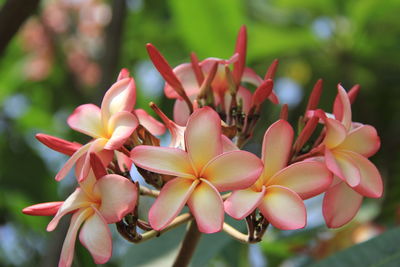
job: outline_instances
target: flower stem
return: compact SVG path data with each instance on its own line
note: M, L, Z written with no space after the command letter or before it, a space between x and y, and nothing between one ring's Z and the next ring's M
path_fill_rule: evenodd
M201 237L201 232L199 232L197 225L195 221L193 221L189 223L190 225L188 230L187 231L178 254L173 265L173 267L184 267L188 266Z

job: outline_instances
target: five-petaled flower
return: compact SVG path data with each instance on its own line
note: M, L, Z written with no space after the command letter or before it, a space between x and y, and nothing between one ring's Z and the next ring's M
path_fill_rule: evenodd
M97 264L103 264L108 261L112 253L112 244L111 233L107 225L113 223L120 221L127 213L132 211L136 205L137 199L137 188L133 183L124 177L113 174L105 175L97 179L92 170L88 176L72 194L63 202L54 202L38 204L25 208L23 212L30 215L56 215L47 226L47 231L53 231L56 227L63 216L69 213L73 213L67 234L63 244L59 263L59 267L67 267L71 266L74 254L75 242L79 228L81 228L79 236L80 241L89 251Z
M283 120L279 120L270 126L264 136L262 150L262 160L264 167L262 172L256 183L249 188L244 190L235 191L224 203L225 211L231 216L237 219L242 219L258 208L266 219L273 225L278 228L285 230L297 229L305 226L306 222L306 210L302 199L306 199L317 195L325 191L332 181L332 176L324 164L314 161L306 161L300 162L287 166L292 146L293 136L293 130L289 123Z
M104 97L100 108L93 104L85 104L78 107L75 110L69 117L67 121L70 127L75 130L90 136L94 139L78 149L70 158L56 176L56 180L62 180L78 159L84 156L84 163L81 171L77 177L78 181L82 181L88 175L90 167L89 161L91 153L96 153L104 151L109 154L106 158L111 160L113 155L112 151L120 148L131 135L138 125L140 123L154 134L161 134L165 131L165 127L141 109L133 110L136 100L136 95L135 82L124 68L120 73L118 80L106 93Z
M261 172L262 163L256 156L248 152L237 150L223 153L221 130L221 121L217 113L207 106L195 111L189 118L184 136L186 151L174 148L147 146L139 146L134 148L131 153L131 157L134 163L139 167L158 173L177 176L166 183L149 212L149 221L154 230L162 230L176 217L183 207L187 203L191 212L194 216L200 231L206 233L219 232L222 228L224 217L223 202L219 192L246 188L253 184Z
M326 192L323 203L323 214L328 226L332 228L340 227L350 221L355 215L359 209L362 202L363 197L379 198L383 192L383 185L381 177L377 169L367 158L375 154L380 146L380 140L374 127L357 123L352 123L351 107L349 97L344 88L338 84L338 96L334 111L335 119L326 117L322 115L326 125L326 135L323 143L325 146L325 161L328 168L335 174L335 178L331 186Z

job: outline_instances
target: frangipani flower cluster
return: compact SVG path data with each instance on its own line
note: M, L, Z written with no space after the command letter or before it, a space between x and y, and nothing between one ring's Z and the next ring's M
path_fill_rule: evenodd
M112 256L111 236L107 224L116 223L118 232L127 240L136 243L145 241L190 220L197 231L208 234L223 230L234 238L247 243L260 241L269 224L283 230L299 229L306 225L306 209L303 200L325 193L322 210L328 227L336 228L348 223L356 214L364 197L380 198L383 190L382 180L376 167L367 159L379 150L379 137L372 126L351 122L351 104L359 89L358 85L347 93L340 84L332 116L317 108L322 88L322 81L317 82L310 97L305 114L300 121L297 137L287 118L287 106L283 106L280 119L270 125L262 125L266 129L260 151L261 157L242 149L245 143L251 139L263 105L268 98L273 105L279 104L273 89L273 80L278 61L272 63L263 79L245 65L247 40L246 27L241 27L233 56L227 60L210 58L200 61L192 54L190 63L184 63L173 69L153 45L147 45L150 58L166 81L165 95L175 100L174 121L153 103L149 103L163 123L159 122L143 110L135 109L136 95L135 81L124 68L120 73L117 80L105 94L100 108L93 104L79 105L67 120L70 127L93 138L85 145L42 134L37 135L37 139L49 147L71 157L56 176L57 181L63 179L74 164L78 187L65 201L37 204L24 209L24 214L54 216L47 229L53 230L62 216L68 213L73 214L61 254L59 266L70 266L73 258L74 245L78 231L80 240L92 255L96 263L104 263ZM154 197L155 201L144 218L139 215L136 206L142 195ZM244 235L224 221L225 213L238 220L245 220L249 232ZM163 135L167 128L172 141L164 148L155 135ZM134 165L146 182L138 184L138 177L131 177L129 171ZM252 93L246 84L251 84L257 88ZM322 130L317 130L318 123L322 124ZM186 205L189 212L183 212Z

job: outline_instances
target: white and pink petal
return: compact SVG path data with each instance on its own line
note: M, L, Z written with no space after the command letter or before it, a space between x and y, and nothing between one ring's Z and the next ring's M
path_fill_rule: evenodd
M251 213L259 206L260 202L263 198L265 193L265 187L263 186L260 192L255 191L252 189L238 190L233 192L229 198L225 200L224 205L225 212L232 217L238 220L242 220Z
M191 164L188 156L186 152L180 149L175 148L159 147L143 145L134 148L131 152L131 158L135 165L141 168L157 173L182 177L189 178L194 178L194 171Z
M177 177L173 179L166 183L162 189L161 188L160 194L150 209L149 214L149 222L153 229L159 231L163 229L177 216L184 206L197 185L199 181L194 181L190 179L182 178Z
M263 166L260 159L252 153L245 151L236 150L236 151L227 152L220 155L211 160L204 168L199 176L205 179L215 186L219 192L231 190L236 190L248 188L257 180L262 171Z
M111 233L106 221L101 215L98 210L94 208L94 214L87 218L82 227L80 231L79 238L84 247L86 247L92 256L96 264L103 264L107 262L110 258L112 254L112 240Z
M95 138L101 137L104 133L103 127L102 125L100 108L93 104L85 104L76 108L72 114L68 117L67 122L70 127L75 130Z
M262 175L266 181L270 178L275 174L286 166L289 159L289 155L292 148L292 145L294 133L292 127L287 121L283 120L279 120L270 126L265 133L263 141L262 150L262 160L264 164L264 169Z
M117 113L111 117L108 123L108 136L109 138L107 143L103 148L110 150L115 150L121 147L130 136L139 124L137 117L129 112L123 111Z
M199 186L198 184L188 200L188 205L191 212L194 215L199 231L205 233L213 233L221 231L223 225L224 219L224 210L222 198L216 188L205 180L201 179Z
M308 161L306 162L300 162L290 165L279 172L270 180L269 184L281 185L294 191L303 199L307 199L311 197L315 196L325 191L329 187L332 182L332 175L330 171L326 168L325 164L319 162L313 161Z
M274 185L266 188L265 196L260 203L259 208L261 212L265 217L273 226L282 230L290 230L299 229L305 227L307 218L305 206L300 196L296 194L293 190L278 185Z
M363 196L359 194L351 188L344 182L340 182L330 188L325 194L323 202L323 215L328 227L332 228L336 228L340 227L344 225L354 218L360 207L363 199Z
M114 174L108 174L97 181L95 185L94 191L97 196L101 199L101 204L99 208L99 212L108 224L117 222L121 220L126 214L134 209L136 205L137 201L137 189L136 185L126 178L122 176Z
M188 154L196 169L199 171L212 159L216 156L222 153L221 130L221 120L219 116L215 111L208 107L202 107L204 108L197 109L190 117L188 121L185 133L185 144Z

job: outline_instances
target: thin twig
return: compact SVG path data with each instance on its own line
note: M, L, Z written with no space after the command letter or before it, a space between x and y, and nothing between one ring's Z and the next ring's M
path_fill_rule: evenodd
M157 190L153 190L141 185L140 188L140 195L144 195L148 196L155 197L155 198L159 196L160 192Z

